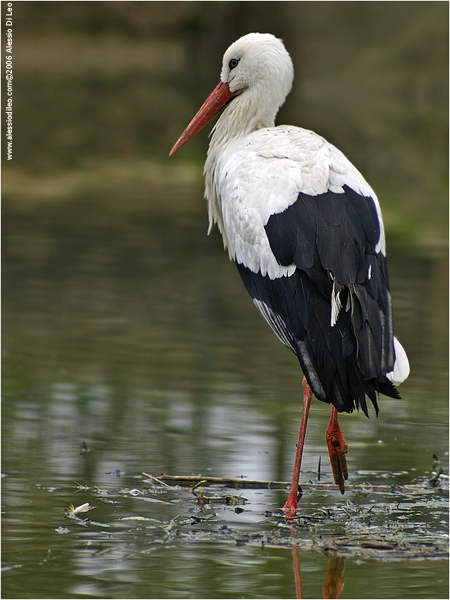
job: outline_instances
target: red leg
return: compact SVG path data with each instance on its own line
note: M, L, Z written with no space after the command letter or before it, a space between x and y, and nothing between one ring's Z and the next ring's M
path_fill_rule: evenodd
M329 454L335 482L339 487L341 494L344 494L345 490L344 480L348 480L348 472L346 454L348 450L348 446L344 438L338 423L338 412L336 408L332 406L330 421L326 431L326 440L328 447Z
M292 545L293 568L295 581L296 594L296 598L299 600L303 599L302 578L300 566L299 547Z
M290 491L288 498L283 508L286 515L291 517L295 515L295 512L298 507L298 497L299 477L301 465L304 442L309 411L312 397L312 391L305 377L303 379L303 401L302 416L296 452Z

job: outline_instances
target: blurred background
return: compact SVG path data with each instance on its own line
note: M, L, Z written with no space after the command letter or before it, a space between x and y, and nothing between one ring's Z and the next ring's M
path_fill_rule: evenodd
M301 371L257 314L224 250L217 230L208 238L202 172L210 128L206 128L172 158L167 157L173 144L219 79L223 51L237 38L251 31L270 32L283 39L295 65L295 85L276 121L315 130L343 151L377 192L385 220L396 332L410 356L412 373L401 389L403 401L380 398L380 418L344 415L342 425L351 450L349 461L352 480L422 485L431 474L434 453L448 471L448 2L13 2L13 159L7 162L5 142L2 149L3 240L3 363L2 448L3 558L9 570L3 577L3 597L168 597L190 585L195 598L203 585L208 598L221 588L222 550L173 557L194 571L202 563L206 571L188 584L166 568L170 549L139 568L128 563L120 577L86 551L90 543L102 552L109 543L128 555L139 534L127 530L127 540L105 528L137 509L119 501L103 515L106 535L57 530L66 524L63 507L90 499L75 493L75 482L111 493L137 484L131 480L143 471L289 480L300 418ZM390 571L376 563L347 569L348 588L355 598L366 597L365 582L373 581L373 597L448 597L447 564L420 569L399 563ZM252 565L252 591L260 597L293 597L292 566L281 551L264 559L244 552L228 574L226 597L242 597L245 578L239 569ZM317 401L312 408L304 461L303 481L315 478L329 412ZM423 531L433 539L448 533L445 512L423 510L403 518L416 532ZM152 517L165 523L184 509L170 504L162 509L152 504ZM317 557L304 558L314 590ZM255 503L249 520L258 523L268 505ZM271 500L275 511L284 501L284 492ZM329 467L322 466L322 481L331 482ZM90 502L108 508L107 502L94 496ZM346 502L336 495L320 502ZM49 548L58 559L46 562Z
M278 123L290 123L317 131L344 151L378 191L390 236L416 242L447 243L448 5L444 2L320 2L150 2L22 2L14 6L14 161L4 175L4 194L22 193L30 201L49 202L55 195L67 197L83 188L100 192L140 182L144 188L149 180L164 179L170 169L170 181L191 188L201 179L200 169L183 170L189 164L203 162L207 132L191 143L181 156L168 162L168 150L218 80L223 52L235 39L250 31L269 31L283 39L294 61L296 77L293 91L279 114ZM168 183L162 181L160 199Z

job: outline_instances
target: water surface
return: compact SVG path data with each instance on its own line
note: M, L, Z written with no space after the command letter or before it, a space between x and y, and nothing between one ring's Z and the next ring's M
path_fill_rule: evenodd
M439 465L448 474L447 317L447 257L444 251L389 246L389 263L397 334L409 353L413 374L401 388L403 400L380 398L380 416L342 415L341 424L349 445L350 483L386 487L349 490L343 498L336 489L305 487L297 522L288 524L280 509L286 498L286 490L201 487L194 494L186 488L158 486L141 473L209 476L289 481L300 419L301 373L292 354L281 345L256 312L216 235L206 238L206 221L199 189L199 210L167 211L121 206L104 198L75 198L43 205L5 202L3 245L3 417L2 422L3 598L96 598L291 598L302 593L305 598L322 597L325 579L337 571L341 598L448 598L447 530L448 524L446 476L433 488L429 482ZM324 437L329 412L326 404L312 403L301 482L332 484ZM89 503L91 510L73 515L69 508ZM388 488L395 485L414 488L414 492ZM316 472L322 456L320 482Z

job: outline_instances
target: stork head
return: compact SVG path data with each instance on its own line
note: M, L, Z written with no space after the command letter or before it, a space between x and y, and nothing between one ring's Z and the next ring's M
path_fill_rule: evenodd
M250 33L242 37L232 44L224 54L221 75L221 83L228 84L230 91L234 94L238 94L250 88L256 99L256 90L264 96L273 92L277 99L277 110L284 101L292 86L294 73L291 59L284 46L282 41L271 34Z
M219 83L207 99L178 140L170 152L170 156L195 135L228 104L238 102L245 110L243 116L252 117L260 122L261 126L273 124L277 112L291 89L294 75L292 61L281 40L270 34L250 33L240 38L229 47L224 55Z

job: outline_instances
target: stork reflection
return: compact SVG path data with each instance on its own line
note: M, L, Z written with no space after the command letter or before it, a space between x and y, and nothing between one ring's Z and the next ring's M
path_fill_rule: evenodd
M330 557L327 570L322 588L322 597L325 599L338 599L344 587L345 581L343 576L345 567L346 558L342 557ZM302 577L301 573L300 562L299 547L294 545L292 547L293 568L295 580L296 596L297 599L303 599Z

